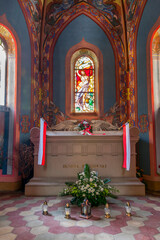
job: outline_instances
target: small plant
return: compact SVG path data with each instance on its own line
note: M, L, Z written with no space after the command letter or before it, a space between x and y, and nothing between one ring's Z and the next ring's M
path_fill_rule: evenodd
M116 198L114 194L113 196L113 192L117 192L117 190L107 184L110 180L108 178L103 180L99 177L97 176L97 172L95 171L91 171L87 163L84 168L84 172L78 173L78 179L76 182L72 183L66 183L67 186L60 195L63 196L67 195L71 195L74 197L71 201L72 204L77 204L79 207L86 197L88 199L92 206L96 206L104 204L106 204L106 198L107 196Z

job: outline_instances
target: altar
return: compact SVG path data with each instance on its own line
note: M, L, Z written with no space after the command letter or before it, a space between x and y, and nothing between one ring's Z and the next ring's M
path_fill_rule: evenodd
M83 171L84 165L88 164L92 170L97 171L99 176L103 178L109 178L112 180L109 184L116 187L119 191L118 195L145 195L145 186L136 177L136 144L139 139L139 129L135 127L130 128L131 152L131 164L129 172L122 168L123 160L123 131L112 131L94 132L94 135L87 135L83 136L79 131L47 131L46 142L46 161L45 166L38 166L38 159L39 133L39 128L32 128L30 138L34 145L34 176L26 186L25 189L25 194L28 196L42 196L57 195L65 186L65 181L74 181L77 177L77 173Z

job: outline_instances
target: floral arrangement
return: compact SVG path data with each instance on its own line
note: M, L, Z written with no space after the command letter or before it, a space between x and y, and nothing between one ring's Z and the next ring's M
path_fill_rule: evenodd
M67 186L60 195L63 196L68 195L72 195L73 197L71 201L71 204L77 204L79 207L86 197L88 199L92 206L96 206L104 204L106 204L106 198L107 196L111 197L115 197L116 196L112 193L118 191L114 188L106 184L111 180L107 179L102 180L101 178L97 176L97 172L95 171L91 171L87 163L84 168L84 172L78 173L78 179L76 182L72 183L66 183Z
M85 120L84 120L78 124L78 128L79 130L84 132L85 133L92 133L92 126Z

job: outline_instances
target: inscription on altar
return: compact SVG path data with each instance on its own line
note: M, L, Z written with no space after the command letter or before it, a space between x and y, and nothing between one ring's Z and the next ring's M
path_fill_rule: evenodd
M84 168L84 164L80 165L76 164L63 164L63 168ZM92 169L97 168L107 168L107 164L90 164L90 168Z

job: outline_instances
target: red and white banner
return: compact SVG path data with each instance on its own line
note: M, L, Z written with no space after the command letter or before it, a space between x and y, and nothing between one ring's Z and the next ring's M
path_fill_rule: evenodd
M39 145L38 160L38 165L44 165L45 163L45 155L46 139L46 134L47 124L43 118L40 118L40 136Z
M129 128L129 124L127 121L127 123L123 125L123 145L124 153L123 168L125 168L128 172L130 169L130 135Z

